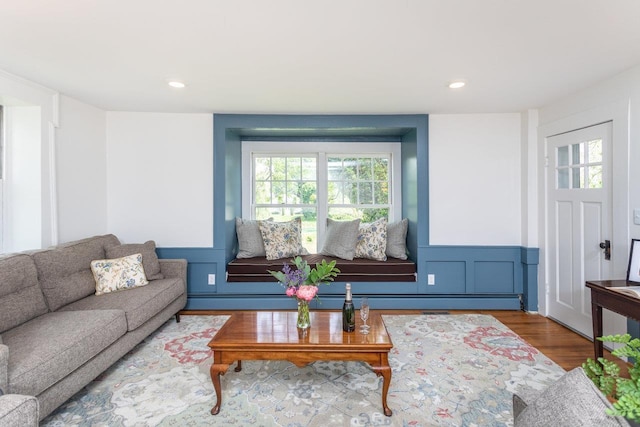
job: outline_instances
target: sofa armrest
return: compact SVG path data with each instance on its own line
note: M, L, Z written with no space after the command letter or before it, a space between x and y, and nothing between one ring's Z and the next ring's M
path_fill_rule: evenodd
M161 274L166 278L179 278L183 280L185 288L185 293L187 288L187 266L188 264L186 259L159 259L161 270Z
M8 368L9 350L8 346L4 345L0 343L0 396L4 393L9 393L8 384Z
M572 426L576 425L606 427L629 427L629 423L624 418L606 415L606 410L612 407L607 399L587 376L581 367L577 367L567 373L544 390L532 401L526 402L526 406L514 419L514 427L561 426Z
M13 394L9 394L0 396L0 425L8 427L37 427L39 422L39 405L37 400L34 396L29 396Z
M513 415L516 419L520 413L530 404L536 400L543 392L535 390L529 389L525 389L516 394L513 395Z

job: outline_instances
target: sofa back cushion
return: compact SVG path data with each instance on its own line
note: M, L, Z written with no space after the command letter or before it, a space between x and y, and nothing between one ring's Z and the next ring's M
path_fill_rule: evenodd
M39 284L36 267L31 257L25 254L15 254L0 259L0 333L4 332L47 312L48 311L42 291Z
M115 235L97 236L64 244L45 250L36 252L32 255L36 265L43 292L50 310L54 311L63 306L95 293L96 284L91 269L91 261L106 258L106 248L121 244Z
M125 244L109 247L106 248L106 257L110 259L120 258L136 254L141 254L144 271L148 280L154 280L163 279L164 277L162 273L158 257L156 253L156 244L152 239L142 244Z

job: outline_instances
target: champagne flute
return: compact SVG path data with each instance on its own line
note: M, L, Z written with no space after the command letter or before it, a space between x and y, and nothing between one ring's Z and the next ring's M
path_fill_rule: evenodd
M368 298L364 296L361 300L360 312L360 316L364 323L360 328L360 332L363 334L368 334L370 326L366 324L367 320L369 316L369 305Z

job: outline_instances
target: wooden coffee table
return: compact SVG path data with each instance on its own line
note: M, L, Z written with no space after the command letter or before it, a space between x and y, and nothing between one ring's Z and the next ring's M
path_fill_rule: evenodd
M321 360L360 361L368 363L376 374L383 377L382 398L382 405L385 416L391 416L392 412L387 404L387 395L391 379L391 370L388 360L388 353L393 346L385 325L380 314L371 311L368 323L371 327L369 335L364 335L359 332L360 323L356 323L356 331L349 333L342 332L342 312L320 311L311 312L311 327L303 332L296 327L297 312L234 312L227 321L208 344L213 352L213 363L209 371L218 398L210 413L214 415L219 413L222 401L220 375L224 375L231 364L237 361L236 372L240 372L242 360L287 360L299 367Z

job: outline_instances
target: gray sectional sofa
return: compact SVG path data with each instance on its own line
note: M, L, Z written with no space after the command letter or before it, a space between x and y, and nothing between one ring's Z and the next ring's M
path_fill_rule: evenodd
M179 312L186 305L187 295L186 283L187 271L187 260L159 260L156 255L154 242L122 245L115 235L103 235L68 243L47 249L7 255L0 259L0 425L35 425L100 374L173 316L179 321ZM91 261L114 258L141 252L145 273L149 281L148 285L95 296L95 282L91 269ZM36 420L36 424L30 424L29 417Z

